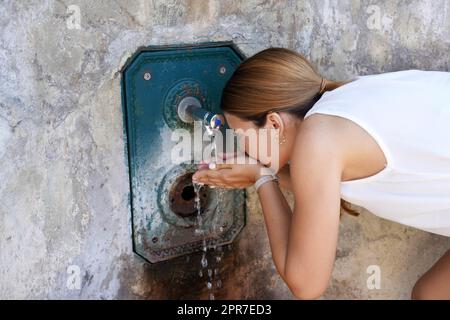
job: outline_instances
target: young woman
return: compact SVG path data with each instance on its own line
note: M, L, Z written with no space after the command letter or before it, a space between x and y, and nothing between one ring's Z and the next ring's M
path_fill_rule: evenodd
M249 58L239 66L224 88L221 106L230 129L277 129L279 136L279 161L278 182L270 178L262 180L261 166L268 166L271 162L253 164L223 164L212 166L210 170L198 170L193 177L194 181L224 188L242 188L257 184L273 258L277 270L294 295L301 299L314 299L320 297L328 285L335 257L341 208L350 213L355 214L348 206L348 202L361 206L380 217L430 232L450 237L450 72L411 70L361 76L342 82L331 81L320 76L302 55L284 48L268 48ZM450 299L450 249L416 283L412 292L412 299ZM293 191L295 202L292 212L279 187L289 188ZM260 160L257 152L251 152L246 141L244 145L247 156Z

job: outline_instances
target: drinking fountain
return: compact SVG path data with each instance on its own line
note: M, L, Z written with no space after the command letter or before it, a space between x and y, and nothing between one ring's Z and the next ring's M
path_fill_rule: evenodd
M201 121L204 130L213 133L219 129L222 133L228 128L224 117L220 113L220 100L224 86L235 70L245 57L231 41L221 42L152 46L142 47L126 62L121 71L122 105L126 155L129 179L133 251L151 264L200 251L205 247L215 247L231 243L243 228L246 222L245 189L227 189L211 188L205 185L198 192L200 212L196 208L196 191L192 182L192 175L197 169L197 162L172 163L171 152L177 141L173 141L172 136L176 130L186 130L193 134L195 120ZM201 215L202 226L198 226L198 215Z

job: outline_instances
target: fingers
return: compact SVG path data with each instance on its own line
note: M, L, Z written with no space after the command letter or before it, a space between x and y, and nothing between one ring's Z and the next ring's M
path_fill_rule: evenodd
M202 179L207 179L208 181L215 182L219 182L217 183L223 182L224 178L223 180L222 172L221 172L217 170L206 170L202 172L200 172L198 173L202 175L201 176L199 176L200 181Z
M232 165L230 164L223 164L211 162L208 167L211 170L216 170L227 169L231 169L232 167Z
M219 179L220 175L220 172L212 170L200 170L202 171L198 171L192 176L192 180L195 182L210 183L214 183L221 182L221 179Z
M230 182L226 176L226 171L231 170L229 169L224 169L222 170L210 170L198 171L194 174L192 178L194 182L199 183L207 184L211 187L217 186L218 187L224 188L228 188L230 183Z
M227 189L234 189L235 186L231 187L227 175L228 171L232 169L232 164L220 163L210 162L212 163L206 164L207 167L205 168L205 164L202 163L198 165L199 170L193 174L192 179L195 183L207 184L212 188L217 187Z

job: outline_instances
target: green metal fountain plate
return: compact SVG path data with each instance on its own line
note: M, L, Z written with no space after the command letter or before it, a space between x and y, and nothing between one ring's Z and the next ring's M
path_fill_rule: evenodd
M204 187L202 191L202 230L198 231L196 214L191 214L194 194L190 176L197 169L194 163L171 164L171 151L177 142L170 139L174 129L181 128L192 130L192 124L183 123L178 117L177 110L178 102L185 97L190 96L196 97L205 109L219 113L221 94L226 82L245 57L231 42L219 42L188 45L164 46L152 46L143 48L131 57L122 70L122 100L130 182L130 202L133 232L133 246L135 253L153 263L202 250L204 242L209 247L231 243L245 224L245 190L221 190Z

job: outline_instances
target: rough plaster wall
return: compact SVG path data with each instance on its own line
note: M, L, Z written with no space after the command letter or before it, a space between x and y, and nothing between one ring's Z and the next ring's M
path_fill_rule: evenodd
M156 266L148 265L131 253L127 171L125 159L118 70L129 54L142 45L234 40L248 56L270 46L281 46L297 50L309 58L322 74L332 79L343 79L359 74L367 74L412 68L449 71L450 58L450 1L269 1L124 1L0 1L0 180L0 298L207 298L205 281L198 277L199 256L184 257ZM365 212L360 218L343 217L338 252L332 280L324 298L407 298L414 282L450 245L449 239L387 222ZM261 210L256 196L250 187L248 206L248 224L233 245L226 248L220 268L223 286L216 294L217 298L293 298L276 272L272 261ZM381 290L368 290L366 267L377 264L382 270ZM79 266L82 276L81 289L69 290L67 268L72 265ZM81 29L68 29L68 5L80 6Z

